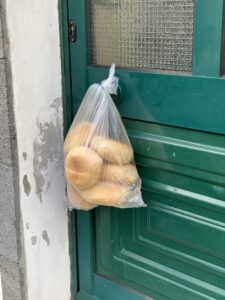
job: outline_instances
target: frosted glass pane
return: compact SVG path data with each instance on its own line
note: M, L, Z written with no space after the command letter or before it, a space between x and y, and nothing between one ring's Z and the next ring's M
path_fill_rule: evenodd
M122 67L148 69L183 71L191 72L192 68L193 19L194 0L89 0L89 20L90 38L89 49L91 64L98 65L109 65L113 62Z

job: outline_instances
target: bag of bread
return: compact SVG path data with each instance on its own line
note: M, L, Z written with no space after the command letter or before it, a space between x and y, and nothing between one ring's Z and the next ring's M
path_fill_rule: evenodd
M67 193L71 206L76 209L90 210L99 205L111 206L121 208L145 207L146 206L142 199L141 190L141 180L136 169L133 150L118 111L110 95L116 95L118 88L118 79L115 75L115 65L113 64L110 70L108 79L104 80L101 84L94 84L90 86L82 102L64 142L65 171L67 182Z

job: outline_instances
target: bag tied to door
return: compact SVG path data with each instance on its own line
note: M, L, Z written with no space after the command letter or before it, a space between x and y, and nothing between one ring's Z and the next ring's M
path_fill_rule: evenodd
M141 190L141 181L136 168L134 160L134 153L127 134L118 111L110 95L117 93L118 87L118 79L115 75L115 65L113 64L110 70L108 79L104 80L101 84L94 84L90 86L83 100L66 137L64 144L65 171L67 182L67 193L69 201L73 208L84 210L90 210L99 205L111 206L116 207L123 208L142 207L146 206L142 199Z

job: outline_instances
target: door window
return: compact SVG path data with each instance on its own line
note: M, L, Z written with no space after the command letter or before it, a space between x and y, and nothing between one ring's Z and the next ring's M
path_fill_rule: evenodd
M89 49L90 53L90 63L96 65L110 65L113 61L119 66L126 68L135 68L150 69L169 70L190 72L192 68L193 27L194 5L194 0L178 0L174 1L168 0L146 0L142 1L138 0L93 0L89 2L89 15L90 45Z

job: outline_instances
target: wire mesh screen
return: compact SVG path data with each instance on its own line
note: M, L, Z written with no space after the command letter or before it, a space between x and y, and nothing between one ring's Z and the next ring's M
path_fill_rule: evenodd
M122 67L148 69L152 69L182 71L190 72L192 69L192 55L193 33L194 0L89 0L89 26L90 30L89 35L90 40L89 43L90 63L96 65L109 65L113 62Z

